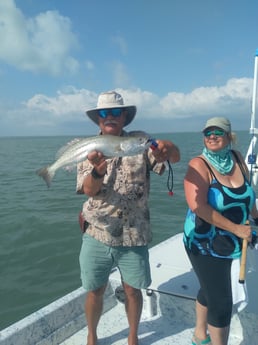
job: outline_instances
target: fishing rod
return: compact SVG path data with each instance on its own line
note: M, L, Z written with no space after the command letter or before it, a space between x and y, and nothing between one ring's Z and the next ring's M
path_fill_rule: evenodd
M243 239L242 244L241 262L240 263L239 279L239 283L244 285L245 281L246 266L247 250L248 244L247 239ZM249 221L247 219L246 224L247 225L249 225Z

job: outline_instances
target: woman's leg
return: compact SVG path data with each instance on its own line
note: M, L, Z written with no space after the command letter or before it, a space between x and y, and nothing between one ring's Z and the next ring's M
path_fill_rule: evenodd
M202 340L205 339L206 331L208 329L212 341L212 345L227 345L232 308L231 274L231 266L232 260L217 258L209 256L195 255L188 253L190 259L195 272L199 280L201 288L197 297L196 308L196 323L195 336Z
M221 327L215 327L211 325L208 325L208 328L212 342L212 345L226 345L228 344L229 330L229 326L224 327L220 328Z
M208 336L207 331L207 314L208 310L206 306L204 306L201 304L196 300L196 324L194 333L197 338L201 340L205 340L207 337Z

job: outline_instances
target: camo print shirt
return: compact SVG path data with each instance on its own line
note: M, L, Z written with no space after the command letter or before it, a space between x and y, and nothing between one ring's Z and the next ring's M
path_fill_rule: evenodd
M101 188L97 195L93 197L89 197L83 206L83 215L85 219L89 224L87 228L87 233L96 239L110 246L141 246L146 245L151 241L152 237L150 226L150 216L149 212L148 201L150 186L150 170L160 175L164 172L164 164L156 162L149 148L145 153L130 157L126 157L112 158L107 160L107 171ZM92 169L92 165L87 160L78 164L77 171L77 193L83 193L82 189L83 181L86 175L90 173Z

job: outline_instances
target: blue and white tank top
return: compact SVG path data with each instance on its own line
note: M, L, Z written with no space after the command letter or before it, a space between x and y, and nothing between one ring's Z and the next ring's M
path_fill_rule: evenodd
M199 254L232 259L240 257L241 255L242 240L229 231L224 230L206 222L189 209L188 209L184 225L184 243L187 248L194 253ZM209 170L212 176L212 180L208 192L208 203L216 210L228 219L237 224L245 224L251 210L255 202L255 194L253 189L245 176L242 165L234 151L232 151L242 172L244 178L244 182L242 186L235 188L224 186L218 181L214 173L206 161L203 159Z

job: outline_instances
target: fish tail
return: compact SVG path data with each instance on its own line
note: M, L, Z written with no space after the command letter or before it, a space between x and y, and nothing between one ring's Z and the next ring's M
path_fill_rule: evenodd
M42 168L36 171L37 175L38 175L44 179L48 187L49 188L51 184L51 182L55 174L55 170L49 168L51 167L47 166Z

